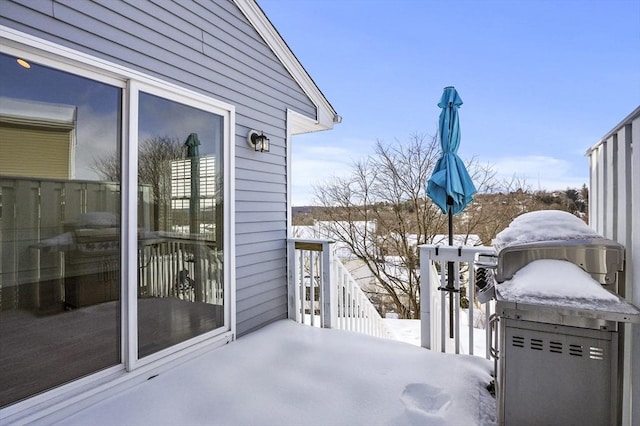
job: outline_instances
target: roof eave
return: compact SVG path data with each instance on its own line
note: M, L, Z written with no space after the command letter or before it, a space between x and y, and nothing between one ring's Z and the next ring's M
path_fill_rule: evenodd
M333 129L333 125L341 122L341 118L336 112L297 58L255 0L233 0L234 2L267 44L316 107L317 115L315 119L315 125L310 128L307 126L301 133Z

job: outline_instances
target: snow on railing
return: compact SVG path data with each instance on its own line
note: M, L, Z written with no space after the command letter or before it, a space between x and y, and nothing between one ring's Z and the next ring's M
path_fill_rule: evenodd
M343 329L381 337L389 337L384 321L345 267L332 253L331 240L315 240L292 239L289 243L289 263L288 296L289 318L301 323L319 327Z
M474 262L478 255L491 255L495 253L493 247L477 246L459 246L421 245L420 250L421 274L421 346L427 348L444 352L466 353L474 355L478 348L484 348L486 358L490 359L490 328L486 325L484 330L473 327L479 323L479 319L489 319L491 312L492 304L479 305L476 300L475 287ZM468 308L465 315L460 306L461 271L463 271L467 282ZM450 292L438 290L447 285L447 262L454 262L454 286L457 292ZM449 297L454 297L454 310L450 313L449 306ZM453 338L450 337L451 323L453 322ZM485 342L477 342L478 338ZM466 321L466 326L461 325Z

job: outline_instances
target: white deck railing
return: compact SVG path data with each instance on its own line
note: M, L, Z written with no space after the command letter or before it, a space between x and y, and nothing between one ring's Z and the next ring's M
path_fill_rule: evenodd
M487 320L490 316L493 304L478 305L476 300L474 271L473 265L477 255L494 255L494 249L490 247L422 245L420 249L421 273L421 346L429 349L445 352L465 353L473 355L477 355L475 348L484 347L484 356L490 359L490 330L487 324L484 330L473 327L477 323L476 319L481 316ZM462 325L461 315L464 315L460 306L461 271L465 270L466 285L469 302L466 325ZM447 262L453 262L454 287L459 292L450 292L438 290L447 285ZM454 297L453 303L454 311L450 311L449 297ZM479 338L484 339L484 344L475 340ZM452 329L453 337L449 336Z
M380 337L389 337L387 329L380 315L345 267L332 253L331 240L312 240L294 239L289 241L289 282L288 287L289 317L301 323L319 327L343 329Z
M480 355L490 358L490 331L486 323L492 312L492 302L480 306L476 300L473 265L478 255L494 255L494 249L490 247L425 245L420 247L421 271L421 345L426 348L439 351ZM289 317L301 323L319 327L344 329L382 337L390 336L380 315L345 267L338 259L334 258L329 240L313 240L291 239L289 243L289 282L288 287ZM462 282L466 281L469 308L464 312L460 307L460 292L449 293L438 289L446 286L447 262L453 262L455 290L460 290ZM453 297L454 311L449 310L449 297ZM484 329L475 327L480 322L484 322ZM476 321L482 317L484 321Z

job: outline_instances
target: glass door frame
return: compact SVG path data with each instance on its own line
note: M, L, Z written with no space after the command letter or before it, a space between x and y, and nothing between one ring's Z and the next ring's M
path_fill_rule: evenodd
M233 106L164 82L148 82L132 79L128 81L123 111L128 111L129 122L124 127L124 140L129 142L123 148L123 188L127 188L123 198L122 232L123 236L123 271L122 282L130 284L123 288L123 302L128 307L123 312L123 361L128 372L142 366L147 365L214 337L226 335L230 339L235 338L235 261L233 237L235 233L235 225L233 221L235 200L234 193L235 170L234 163L235 153L232 132L235 127L235 110ZM222 149L223 165L223 254L224 306L224 327L195 337L143 358L138 358L138 307L137 303L138 227L137 219L138 181L137 165L138 161L139 107L140 91L219 115L223 117L223 145Z

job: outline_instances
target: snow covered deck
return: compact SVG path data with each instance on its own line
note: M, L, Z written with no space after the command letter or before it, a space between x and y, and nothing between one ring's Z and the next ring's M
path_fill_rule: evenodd
M482 358L439 353L405 343L377 338L346 331L305 326L290 320L282 320L218 349L177 365L171 370L61 421L64 425L175 425L179 424L234 425L404 425L427 424L450 425L495 425L495 402L485 387L491 380L492 362Z

